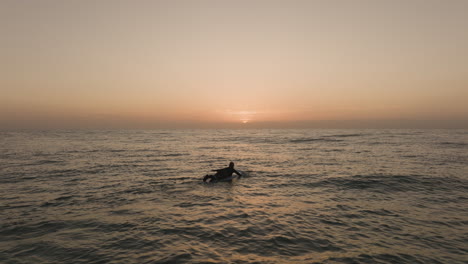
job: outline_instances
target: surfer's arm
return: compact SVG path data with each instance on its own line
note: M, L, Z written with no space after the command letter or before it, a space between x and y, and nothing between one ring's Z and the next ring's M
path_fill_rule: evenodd
M239 178L243 176L239 173L239 172L234 169L233 168L233 172L239 176Z

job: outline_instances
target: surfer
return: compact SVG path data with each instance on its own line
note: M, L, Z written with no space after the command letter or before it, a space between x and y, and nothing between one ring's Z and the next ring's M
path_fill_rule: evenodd
M225 179L231 177L233 173L237 174L239 177L239 179L242 175L239 172L234 169L234 163L232 162L230 162L228 167L221 169L216 170L212 170L212 171L216 171L216 174L214 175L206 175L203 179L203 180L205 183L207 179L211 179L210 182L212 181Z

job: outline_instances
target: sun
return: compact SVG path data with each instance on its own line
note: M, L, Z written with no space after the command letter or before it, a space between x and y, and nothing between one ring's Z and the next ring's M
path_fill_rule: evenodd
M228 109L223 111L228 118L233 122L239 122L243 124L247 124L256 121L255 116L257 113L256 111L248 110L250 111L244 110L232 110Z

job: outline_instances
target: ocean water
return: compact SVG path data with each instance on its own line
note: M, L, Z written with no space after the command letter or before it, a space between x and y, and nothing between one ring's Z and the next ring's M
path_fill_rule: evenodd
M249 130L238 130L30 131L0 133L0 263L468 263L468 130ZM231 161L248 176L229 183L204 184L200 179L211 170L225 167Z

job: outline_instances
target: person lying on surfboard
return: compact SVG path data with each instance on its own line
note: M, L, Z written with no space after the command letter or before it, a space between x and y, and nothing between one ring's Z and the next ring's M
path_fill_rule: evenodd
M203 179L203 180L205 183L207 179L212 179L209 181L215 181L225 179L231 177L233 173L237 174L240 178L242 176L239 172L234 169L234 163L232 162L230 162L228 167L222 169L214 170L212 171L216 171L216 174L214 175L206 175Z

